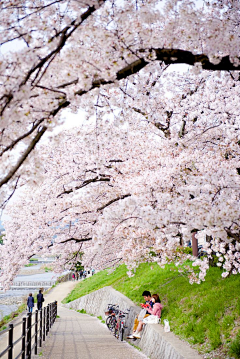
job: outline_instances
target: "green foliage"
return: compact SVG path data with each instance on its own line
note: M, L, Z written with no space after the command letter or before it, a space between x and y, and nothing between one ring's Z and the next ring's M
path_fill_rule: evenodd
M101 323L105 324L105 320L103 320L102 316L98 316L97 318L101 321Z
M75 267L74 271L78 271L78 272L82 270L84 270L84 266L82 266L82 263L78 261L75 265Z
M212 259L209 260L209 263L211 267L217 267L218 259L219 258L215 255L212 255ZM223 263L224 265L224 262Z
M127 270L125 266L122 266L112 273L108 275L108 270L103 271L99 272L88 278L78 283L73 290L63 301L63 303L68 303L78 298L96 290L113 284L118 282L120 279L120 281L125 279Z
M179 252L179 254L183 254L181 253L187 254L191 254L192 256L192 248L188 247L177 247L176 250L176 252Z
M79 271L84 270L84 265L83 267L81 261L74 261L72 264L71 262L72 266L71 270L75 272ZM80 257L81 260L83 253L78 251L77 251L73 253L72 252L72 256L75 258Z
M6 235L1 235L0 238L0 245L3 245L4 236Z
M86 310L82 309L80 310L78 310L76 311L82 314L86 314L87 313Z
M30 264L26 264L25 267L31 267L37 265L34 263L28 263Z
M16 311L8 315L3 317L0 322L0 331L5 330L6 328L6 324L7 324L13 320L13 318L17 317L20 314L26 309L26 304L21 304L23 305L20 305Z
M231 343L229 349L229 354L235 358L238 359L240 358L240 330L239 330L235 338Z
M199 285L195 284L189 284L188 278L184 275L179 273L174 265L166 265L164 269L160 268L156 263L145 263L140 265L136 272L134 277L129 278L127 275L127 268L123 265L119 267L111 273L107 270L99 272L83 281L79 282L71 293L65 298L64 302L67 303L91 292L106 286L111 286L125 295L137 304L142 303L142 292L147 289L152 293L158 293L164 307L162 311L162 321L167 318L169 320L171 329L174 333L190 343L195 345L200 352L206 352L214 350L222 346L226 352L232 332L240 319L240 275L233 275L225 279L221 279L221 270L217 267L211 267L208 272L206 280Z

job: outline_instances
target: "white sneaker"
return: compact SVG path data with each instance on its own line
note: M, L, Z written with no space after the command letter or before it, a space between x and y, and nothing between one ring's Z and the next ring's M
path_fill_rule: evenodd
M133 337L139 339L141 338L141 334L136 332L137 333L133 334Z
M135 338L133 334L128 336L127 335L127 339L134 339Z

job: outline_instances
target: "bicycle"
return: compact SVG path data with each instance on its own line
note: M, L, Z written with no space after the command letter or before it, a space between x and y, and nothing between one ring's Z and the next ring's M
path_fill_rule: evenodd
M128 310L128 312L119 311L118 316L117 314L116 322L114 330L114 335L121 341L123 341L124 333L124 329L127 328L125 324L125 320L127 315L128 315L130 310Z
M119 311L119 306L115 304L108 304L108 311L104 314L107 316L106 320L106 324L109 330L112 332L114 331L117 323L116 315L118 315Z

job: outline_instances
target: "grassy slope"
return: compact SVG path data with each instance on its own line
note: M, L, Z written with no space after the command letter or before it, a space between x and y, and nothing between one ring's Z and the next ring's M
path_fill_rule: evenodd
M110 274L106 271L102 271L87 279L81 282L76 288L65 300L66 303L90 292L106 286L110 285L128 297L137 304L143 301L141 295L144 290L149 290L153 293L159 293L164 307L162 314L162 320L166 318L169 320L171 329L174 333L197 347L202 352L208 352L220 348L226 352L228 345L236 336L240 326L240 275L232 276L226 279L221 279L221 272L219 268L210 268L205 281L200 285L195 284L190 285L187 278L176 271L173 266L167 266L162 270L158 265L145 263L138 268L134 277L127 277L125 266L121 266L114 272Z

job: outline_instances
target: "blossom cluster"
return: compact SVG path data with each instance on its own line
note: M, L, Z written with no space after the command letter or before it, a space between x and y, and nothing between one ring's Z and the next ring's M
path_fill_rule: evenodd
M0 255L1 279L7 286L21 267L34 254L56 256L55 269L69 268L82 257L83 265L106 269L125 262L132 274L141 261L156 262L161 266L175 261L180 271L186 271L191 283L204 280L210 263L216 257L223 276L240 273L239 247L240 243L239 191L240 187L240 147L239 128L240 120L239 49L239 2L212 1L196 6L191 0L175 1L148 0L139 4L135 1L91 0L77 1L71 0L26 2L15 0L0 7L1 23L0 46L0 169L1 204L4 208L6 237ZM77 114L84 108L86 119L79 118L75 128L57 134L53 131L62 120L66 108ZM193 231L204 243L205 259L196 259L183 249L191 240ZM190 64L185 70L177 68L179 62ZM46 130L49 134L48 140L40 141ZM3 49L10 44L17 44L8 51ZM190 259L194 266L183 266Z

